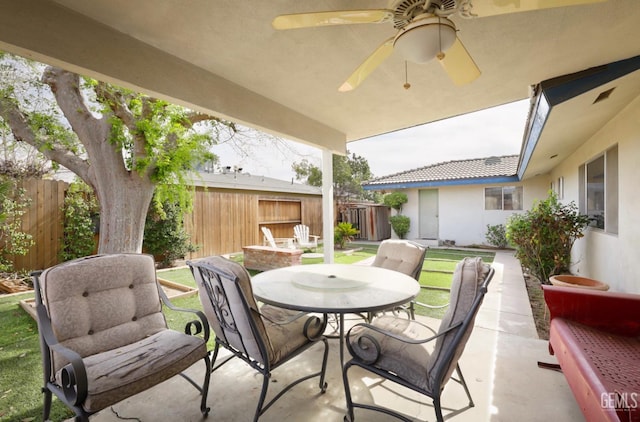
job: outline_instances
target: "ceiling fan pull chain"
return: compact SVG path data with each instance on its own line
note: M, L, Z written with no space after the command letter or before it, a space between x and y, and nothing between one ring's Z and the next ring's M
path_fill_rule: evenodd
M442 48L441 27L442 29L441 20L441 19L438 15L438 32L439 50L437 54L436 53L436 58L440 61L444 59L445 55L442 49Z
M403 86L405 90L408 90L411 86L408 82L408 65L406 59L405 62L405 83Z

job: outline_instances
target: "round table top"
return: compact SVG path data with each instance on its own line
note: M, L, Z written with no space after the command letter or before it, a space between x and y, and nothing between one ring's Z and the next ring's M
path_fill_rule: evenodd
M420 290L420 286L414 278L399 272L372 266L337 264L314 264L295 266L266 271L252 277L253 295L262 302L288 309L313 312L342 313L377 311L405 304L415 298Z

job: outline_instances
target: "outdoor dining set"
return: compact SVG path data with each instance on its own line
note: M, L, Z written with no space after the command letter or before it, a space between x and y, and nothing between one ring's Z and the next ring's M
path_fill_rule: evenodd
M177 375L198 389L200 410L204 416L215 412L215 398L208 398L209 384L228 362L238 358L262 375L262 383L253 418L255 422L290 389L309 379L316 379L320 393L326 391L327 356L335 338L338 347L345 399L345 421L367 420L365 412L376 410L409 422L411 418L379 403L355 402L351 393L355 367L417 392L431 399L437 420L443 420L440 396L450 378L462 386L472 407L473 401L458 363L495 270L479 257L467 257L458 263L453 275L449 304L437 331L415 320L415 308L424 305L415 300L422 287L418 282L425 257L426 247L408 240L385 240L381 244L371 265L322 264L300 265L264 271L252 277L242 264L221 256L213 256L187 262L199 290L201 310L176 309L193 313L193 318L181 333L168 327L161 305L175 308L158 285L153 257L145 254L117 254L97 255L69 261L33 275L44 371L44 420L48 420L53 394L75 412L76 420L87 421L89 416ZM322 358L313 371L308 371L268 398L268 394L273 371L313 347L322 348ZM203 374L200 383L183 372L201 360ZM345 315L357 323L346 324Z

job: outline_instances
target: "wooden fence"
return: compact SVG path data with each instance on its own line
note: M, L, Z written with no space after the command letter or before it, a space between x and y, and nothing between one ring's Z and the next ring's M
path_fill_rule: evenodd
M22 187L26 190L26 194L31 200L30 206L22 218L22 230L31 235L35 243L26 256L13 256L14 268L27 271L47 268L58 263L63 234L63 213L62 208L66 191L68 187L68 183L62 181L30 179L22 182Z
M185 229L199 249L186 258L192 259L205 256L230 253L242 251L243 246L264 244L260 227L265 226L271 229L275 237L293 237L293 227L297 224L307 224L312 234L322 235L322 200L320 196L300 194L267 194L263 192L205 188L198 187L195 194L193 212L185 217ZM29 180L22 183L32 201L28 210L23 217L22 230L32 235L35 243L26 256L12 257L16 269L28 271L47 268L60 262L59 257L63 234L63 215L62 208L68 184L60 181L44 180Z
M387 239L391 237L391 227L389 221L389 207L377 204L365 204L352 203L348 204L343 204L341 208L341 215L342 221L349 222L360 231L354 238L357 239L376 241Z
M192 241L199 249L189 255L190 259L219 254L241 252L243 246L263 244L262 226L270 228L274 237L293 238L293 227L297 224L309 225L311 233L322 233L322 206L321 197L312 195L278 194L269 195L264 192L205 188L198 187L195 194L193 212L185 218L185 228Z

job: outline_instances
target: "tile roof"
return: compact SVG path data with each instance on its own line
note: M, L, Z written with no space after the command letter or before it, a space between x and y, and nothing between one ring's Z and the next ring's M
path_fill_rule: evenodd
M510 155L508 156L495 156L483 158L450 161L438 163L423 167L369 180L362 185L366 188L383 187L389 185L418 185L423 183L460 181L462 185L472 179L479 180L484 179L516 176L519 159L519 155Z

